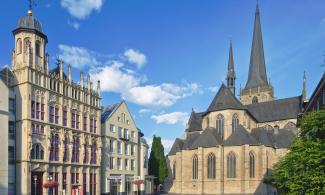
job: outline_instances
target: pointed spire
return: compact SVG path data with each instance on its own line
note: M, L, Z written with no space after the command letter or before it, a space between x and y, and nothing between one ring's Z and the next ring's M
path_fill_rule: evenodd
M72 79L72 75L71 66L69 63L68 68L68 80L71 84Z
M307 96L306 81L306 71L304 71L303 80L303 85L302 96L302 100L305 101L307 100Z
M230 40L229 56L228 63L227 81L227 87L231 90L234 95L235 93L235 79L236 79L234 67L233 52L232 45L232 41Z
M257 2L255 16L254 28L252 45L251 52L250 60L249 73L248 79L245 88L246 89L255 87L268 85L266 70L265 63L264 52L262 35L261 28L260 17L260 13L258 4Z

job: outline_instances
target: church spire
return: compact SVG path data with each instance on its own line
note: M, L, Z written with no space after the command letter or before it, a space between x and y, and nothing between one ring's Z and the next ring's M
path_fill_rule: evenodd
M265 63L263 44L263 43L260 20L260 13L258 4L257 2L255 16L254 28L252 46L251 51L250 62L248 79L245 88L246 89L268 85L266 70Z
M303 85L302 96L302 100L303 102L307 100L307 96L306 81L306 71L304 71L303 80Z
M232 45L232 41L230 40L229 56L228 63L227 81L227 86L234 95L235 95L235 79L236 79L234 67L233 52Z

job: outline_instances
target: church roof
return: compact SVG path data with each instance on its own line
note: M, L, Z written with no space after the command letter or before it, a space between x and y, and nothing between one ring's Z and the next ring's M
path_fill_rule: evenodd
M194 132L190 132L187 134L187 138L184 141L184 143L182 149L185 150L190 149L190 147L194 142L200 135L200 132L196 131Z
M297 116L301 111L301 96L296 96L298 97L294 97L276 100L265 102L258 103L247 105L248 110L254 117L258 122L264 122L281 120L288 119L297 118Z
M274 147L274 142L275 142L273 134L273 130L272 132L268 130L263 127L260 127L252 129L251 134L258 142L260 144L262 144L266 146L273 147Z
M184 142L182 142L184 141L178 138L177 137L168 155L174 155L178 152L182 150Z
M214 147L221 144L222 142L220 136L218 136L216 132L217 132L216 129L214 129L210 128L212 129L207 129L202 132L193 143L189 148L190 149L195 149L199 147L207 148L212 147Z
M260 14L258 6L258 4L256 8L254 27L253 38L251 52L249 70L249 74L245 89L247 89L255 87L268 85L266 70L265 63L263 44L263 43L260 20Z
M256 139L252 136L250 134L242 125L239 125L233 133L225 140L223 145L226 146L238 146L247 144L250 145L259 145L259 144Z
M56 75L54 76L60 75L60 68L58 64L57 67L52 69L49 71L50 75L52 74ZM66 81L67 79L67 77L65 73L63 71L63 77Z
M43 33L42 25L41 25L40 21L31 15L26 15L28 16L22 16L24 17L20 18L17 24L17 29L22 28L24 29L35 30L41 33Z
M238 100L230 90L223 84L222 85L211 103L207 110L207 112L229 109L236 109L241 110L246 109Z
M184 131L188 132L201 131L202 129L202 114L203 116L204 112L195 113L193 109L192 112L188 122L188 128Z

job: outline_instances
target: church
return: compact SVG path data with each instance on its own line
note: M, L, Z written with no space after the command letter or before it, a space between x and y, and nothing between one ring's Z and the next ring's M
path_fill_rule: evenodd
M245 87L240 90L240 99L235 96L235 84L236 78L232 47L230 43L227 78L227 84L222 84L206 111L200 112L192 111L191 115L182 138L177 138L174 143L167 157L167 162L169 170L169 175L165 182L164 189L171 194L271 194L277 194L276 189L269 185L263 183L264 178L271 173L273 165L288 152L288 148L297 134L296 124L298 115L302 112L302 105L306 97L306 90L304 86L301 95L282 99L275 99L273 86L268 82L265 62L259 8L257 4L256 9L248 77Z

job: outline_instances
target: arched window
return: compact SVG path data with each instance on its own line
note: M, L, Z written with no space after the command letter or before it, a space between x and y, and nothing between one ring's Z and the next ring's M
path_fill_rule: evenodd
M30 38L25 38L24 41L24 53L30 52L29 51L30 48L31 50L31 43Z
M41 46L40 41L36 41L35 46L35 50L36 56L39 56L40 58L41 54L41 47L40 49Z
M255 95L252 100L253 105L254 103L258 103L258 99Z
M249 159L250 167L249 165L250 174L250 178L254 178L255 176L255 157L253 153L251 151L249 154Z
M198 179L198 159L197 155L194 155L192 161L192 179Z
M92 164L96 164L96 158L97 158L96 154L97 146L95 141L93 141L91 148L91 158L90 163Z
M78 164L79 160L79 150L80 144L79 137L75 136L73 138L72 156L71 162L77 162Z
M64 143L64 152L63 161L66 162L68 161L68 136L65 136Z
M232 152L230 152L227 157L227 177L230 178L236 178L236 157L234 153Z
M176 179L176 162L174 162L173 165L173 172L172 170L173 175L173 179Z
M19 38L17 41L16 50L17 54L20 54L22 51L22 40Z
M89 154L88 149L88 141L89 140L85 139L84 148L84 156L83 163L87 163L88 161L88 152Z
M236 114L234 114L232 118L232 132L234 132L238 126L239 122L238 115Z
M285 129L292 128L296 127L296 125L292 122L288 122L284 127Z
M50 161L58 161L59 159L59 155L58 157L59 151L59 135L57 134L53 134L52 132L50 139Z
M212 153L211 152L208 156L207 163L208 161L207 171L207 175L209 179L215 179L216 175L216 170L215 166L216 162L215 155Z
M34 144L31 151L31 159L38 160L43 160L44 158L44 152L43 147L39 144Z
M220 114L217 116L216 126L217 130L217 131L223 140L224 134L224 116Z

